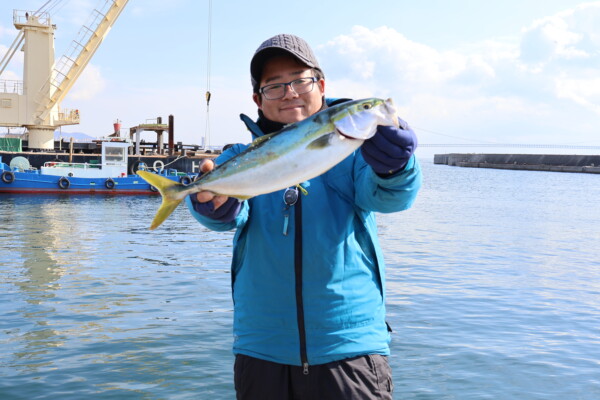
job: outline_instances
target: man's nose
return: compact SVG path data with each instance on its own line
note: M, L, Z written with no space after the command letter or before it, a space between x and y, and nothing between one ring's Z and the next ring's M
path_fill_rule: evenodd
M291 85L286 85L284 89L285 90L283 99L284 98L295 98L300 96L294 91L294 90Z

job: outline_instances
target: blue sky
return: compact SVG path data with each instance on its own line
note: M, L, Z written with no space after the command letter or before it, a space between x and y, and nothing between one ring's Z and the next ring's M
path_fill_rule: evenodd
M290 2L272 1L212 1L210 76L208 80L208 0L131 0L87 68L61 106L80 109L82 124L74 127L63 127L63 131L80 131L98 137L109 133L116 118L127 128L160 116L175 115L176 141L199 144L206 132L207 112L204 94L209 83L212 94L209 123L210 145L249 141L249 136L238 117L241 112L256 117L256 108L251 100L248 64L255 49L265 39L277 33L294 33L306 39L314 49L325 72L329 97L393 97L403 119L416 129L421 143L515 143L600 145L600 1L587 2L564 0L506 0L502 2L478 0L446 0L351 2L346 0ZM65 52L99 0L64 0L51 16L57 26L55 47L57 60ZM12 9L37 10L46 0L1 0L0 5L0 56L8 49L17 33L12 24ZM20 79L22 62L20 55L11 63L1 79Z

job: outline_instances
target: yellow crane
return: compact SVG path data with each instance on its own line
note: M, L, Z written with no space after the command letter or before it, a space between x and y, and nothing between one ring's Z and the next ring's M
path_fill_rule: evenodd
M54 132L59 126L79 124L79 111L60 109L60 103L81 74L121 13L129 0L103 0L98 8L93 10L89 22L80 29L78 37L73 41L69 50L55 64L54 55L54 31L56 27L52 22L49 13L41 9L37 11L14 10L13 21L15 28L19 30L19 34L0 63L0 77L16 50L22 46L24 53L23 81L0 81L0 126L9 127L26 127L30 149L45 150L54 150Z

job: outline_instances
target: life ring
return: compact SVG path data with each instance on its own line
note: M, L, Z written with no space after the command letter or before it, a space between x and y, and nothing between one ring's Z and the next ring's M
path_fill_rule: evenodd
M185 175L180 178L179 181L182 185L186 186L192 183L192 179L189 176Z
M70 183L69 179L65 177L61 177L58 182L58 186L62 189L67 189L70 187Z
M11 171L4 171L2 174L1 178L4 183L9 184L13 183L15 179L14 173Z
M150 190L153 192L158 192L158 190L155 186L151 185L150 186Z
M164 167L164 165L163 161L159 160L155 160L157 161L154 161L153 166L154 170L159 173L163 171Z
M106 188L111 190L115 188L115 183L113 179L112 178L108 178L105 182L105 186Z

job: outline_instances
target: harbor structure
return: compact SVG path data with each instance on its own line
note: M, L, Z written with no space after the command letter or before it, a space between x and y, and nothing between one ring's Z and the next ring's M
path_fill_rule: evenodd
M62 126L78 124L80 120L79 110L68 110L60 108L60 103L64 98L85 68L128 2L128 0L106 0L100 10L95 9L88 24L83 26L68 52L55 63L54 56L54 32L57 26L52 23L49 13L40 10L36 11L15 10L13 16L14 27L20 32L0 63L0 76L18 49L23 49L24 55L23 81L0 81L0 126L9 127L25 127L29 149L36 151L55 151L54 131Z
M38 11L13 10L13 23L18 32L17 37L0 62L0 127L11 129L25 128L24 134L10 134L0 138L0 155L7 164L15 157L26 157L33 168L40 168L48 161L91 163L101 159L101 142L105 140L131 142L136 144L130 148L129 173L133 174L140 163L159 169L163 166L193 173L199 172L199 166L204 158L213 158L218 151L197 145L185 145L174 140L174 117L170 115L167 124L163 124L160 116L155 121L143 123L131 128L129 135L120 136L120 120L114 132L107 137L83 142L68 142L55 138L55 132L63 126L79 124L82 117L79 109L64 109L59 105L83 71L127 4L129 0L103 0L98 8L93 10L88 23L83 26L67 53L56 62L54 55L54 33L56 28L43 5ZM24 56L23 80L2 80L2 74L17 51L22 49ZM155 131L156 141L141 139L143 131ZM163 133L168 131L168 142L165 149L163 142Z
M517 170L562 172L583 173L587 173L600 174L600 155L577 155L555 154L491 154L469 153L450 153L446 154L434 154L434 164L463 167Z

